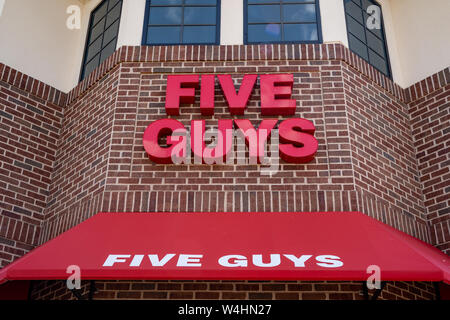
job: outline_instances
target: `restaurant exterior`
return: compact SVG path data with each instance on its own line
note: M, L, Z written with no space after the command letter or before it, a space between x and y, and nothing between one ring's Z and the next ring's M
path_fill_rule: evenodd
M440 14L449 8L447 0L425 5L430 20L412 28L396 15L424 12L422 1L294 1L144 1L124 0L43 2L35 31L51 30L59 20L41 22L51 9L79 6L82 19L79 31L65 28L69 14L59 13L63 22L55 39L70 39L49 47L12 42L4 30L15 27L11 17L34 1L6 1L0 19L0 42L7 47L0 55L0 267L0 296L36 299L273 299L360 300L374 298L389 300L448 299L450 224L450 64L446 39L450 25ZM369 5L382 11L381 28L373 30L362 23L365 44L358 32L358 15L369 20ZM417 37L427 30L441 34L425 46L404 32L417 27ZM163 18L166 10L182 11L183 22L169 26ZM79 266L82 288L69 291L66 281ZM219 147L212 152L203 134L213 127ZM380 286L367 290L366 280L378 271ZM216 13L215 17L188 23L200 14L194 10ZM286 13L274 22L270 12L277 8ZM181 160L173 157L176 147L186 157ZM267 141L269 162L261 159ZM299 17L289 17L288 10L298 10ZM239 134L243 140L243 153L238 151ZM184 135L168 138L177 128ZM304 11L314 11L314 18L304 17ZM20 38L24 30L9 29ZM17 52L32 49L25 57Z

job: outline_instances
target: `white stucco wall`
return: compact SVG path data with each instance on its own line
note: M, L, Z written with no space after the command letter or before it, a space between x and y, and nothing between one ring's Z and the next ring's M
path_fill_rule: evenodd
M389 0L376 0L382 7L382 16L383 16L385 32L390 65L392 74L393 81L403 87L405 87L405 83L403 77L400 64L400 57L398 53L397 42L397 37L394 28L393 22L396 17L393 17L391 7L390 5L391 1Z
M407 87L433 74L442 70L450 65L450 0L389 0L390 7L392 12L392 27L395 38L396 49L398 53L398 68L401 76L398 82L402 87Z
M122 13L118 38L117 48L126 45L137 46L141 45L142 41L142 37L146 0L124 0L123 2Z
M220 43L224 45L230 45L243 44L244 33L243 16L244 12L243 7L243 0L221 0L221 26L220 35L221 39Z
M80 30L69 30L66 26L66 21L69 16L65 10L71 5L82 5L82 1L74 0L6 0L0 20L0 61L24 73L66 92L73 88L77 82L84 46L84 42L89 16L87 10L101 0L93 0L83 1L86 3L82 12L82 22Z
M323 41L324 43L329 42L340 42L346 46L348 46L347 31L345 17L344 2L340 0L320 0L319 4L320 8L321 24Z

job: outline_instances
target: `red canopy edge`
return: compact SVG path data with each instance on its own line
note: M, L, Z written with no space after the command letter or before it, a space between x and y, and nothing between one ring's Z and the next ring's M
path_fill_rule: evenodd
M69 265L80 265L82 280L120 279L177 280L349 280L365 281L370 275L367 270L368 265L376 265L380 267L382 281L443 281L450 284L450 262L448 256L436 248L359 212L329 212L299 213L289 212L285 213L99 213L37 248L0 270L0 283L10 280L37 280L66 279L71 275L65 272ZM219 264L217 259L229 255L237 255L243 259L229 259L230 263L246 261L246 267L226 267ZM150 253L160 260L170 253L175 255L162 266L154 266L149 257ZM267 264L272 258L271 254L280 256L280 264L269 267L254 265L260 254L260 263ZM129 255L111 266L103 266L110 255ZM293 260L285 256L305 257L304 266L296 266ZM186 266L179 266L182 255L199 255L203 258L189 257ZM129 266L138 254L143 256L140 266ZM337 261L344 264L338 267Z
M417 252L417 254L422 255L432 263L438 268L442 270L442 279L445 283L450 284L450 258L444 253L440 250L433 246L425 242L410 235L400 231L392 227L377 220L372 219L377 223L383 228L387 229L387 231L392 233L393 236L397 237L399 241L403 241L405 243L413 250Z

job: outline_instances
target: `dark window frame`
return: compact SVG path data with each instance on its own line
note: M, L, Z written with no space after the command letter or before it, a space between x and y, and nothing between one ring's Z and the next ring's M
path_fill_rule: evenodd
M383 39L380 39L374 32L368 31L366 25L363 26L365 31L366 43L363 44L368 48L367 39L367 32L371 32L371 34L375 35L378 39L383 41L386 60L387 74L380 70L369 61L361 56L350 48L350 43L348 39L348 45L350 50L361 58L378 71L387 77L392 80L393 78L391 65L390 61L389 50L386 35L386 31L383 14L383 9L382 5L375 0L367 0L375 5L379 6L381 10L380 23L381 23L382 33ZM344 8L344 14L346 23L347 35L347 40L350 34L355 37L358 37L349 31L349 24L348 20L347 15L351 15L346 12L346 2L351 0L343 0ZM362 7L362 12L366 12L365 11ZM376 54L376 52L372 49ZM364 13L363 16L364 19Z
M151 0L146 0L146 4L142 36L141 44L144 46L164 46L187 45L220 45L221 16L221 0L216 0L216 25L215 42L207 43L184 43L180 42L174 43L147 43L147 39L149 23L151 3ZM185 5L183 0L182 5L155 5L155 7L180 7L184 8L185 6L190 7L215 7L212 5L204 5L200 4L196 5ZM210 26L212 25L197 24L199 25L192 25L186 26ZM175 26L179 26L183 29L185 26L183 22L182 24L178 24ZM181 40L182 34L181 32L180 39ZM170 25L163 25L166 26L172 26Z
M88 75L85 75L85 69L87 65L93 58L87 62L87 60L89 45L91 41L91 31L93 27L93 17L95 13L105 2L110 0L103 0L90 12L90 16L86 36L85 45L84 49L82 62L79 75L79 82L83 81ZM116 47L114 51L117 50L117 42L120 29L121 20L123 5L123 0L119 0L117 4L112 8L115 8L118 4L120 7L119 17L113 22L112 22L108 28L112 26L116 21L119 21L118 29L117 34L108 44L115 40L116 40ZM100 55L103 48L103 38L102 40L102 46L99 53ZM104 34L107 29L104 29L102 35ZM107 10L105 17L109 11ZM99 62L99 67L101 64Z
M322 30L321 24L320 5L320 0L312 0L304 2L298 4L315 4L316 19L316 23L302 23L305 24L316 24L317 26L318 40L306 41L305 40L301 41L286 41L262 42L248 42L248 6L251 5L258 5L260 4L249 4L248 0L244 0L244 45L251 44L319 44L323 43ZM283 0L277 2L274 0L273 2L261 3L260 5L270 5L283 4ZM295 22L290 22L286 23L281 21L281 31L283 28L283 24L298 24ZM285 3L288 4L295 4L297 3ZM254 24L259 24L258 22Z

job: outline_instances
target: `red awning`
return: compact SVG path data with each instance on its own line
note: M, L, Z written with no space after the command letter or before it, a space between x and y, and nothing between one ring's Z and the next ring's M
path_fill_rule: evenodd
M65 273L69 265L79 266L82 279L127 279L272 280L366 280L373 271L367 272L367 268L372 265L379 266L382 281L396 280L409 281L441 281L450 282L450 264L448 256L429 245L363 214L355 212L328 212L324 213L100 213L32 251L0 271L0 281L11 280L67 279L70 274Z

